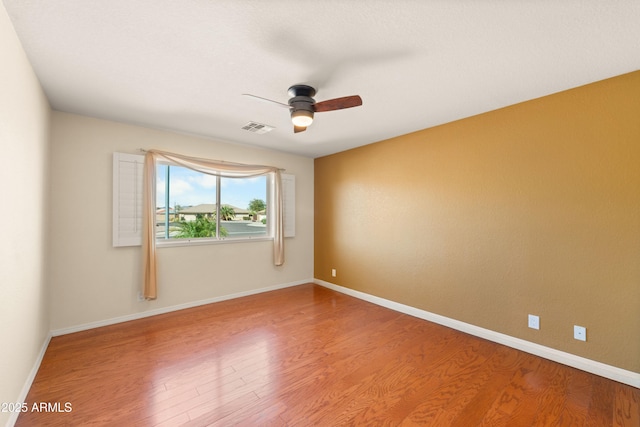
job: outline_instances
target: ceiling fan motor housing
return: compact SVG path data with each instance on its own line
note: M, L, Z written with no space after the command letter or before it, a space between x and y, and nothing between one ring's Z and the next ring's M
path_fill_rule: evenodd
M292 113L299 110L308 111L313 114L315 101L312 96L315 96L316 91L313 87L305 85L294 85L289 88L288 92L291 97L288 102L291 108Z
M292 111L304 110L314 112L314 101L312 98L301 96L290 98L289 103Z
M294 85L287 90L291 97L288 102L291 108L291 113L292 121L298 126L308 126L313 120L315 110L314 108L315 100L312 98L316 92L314 88L306 85Z

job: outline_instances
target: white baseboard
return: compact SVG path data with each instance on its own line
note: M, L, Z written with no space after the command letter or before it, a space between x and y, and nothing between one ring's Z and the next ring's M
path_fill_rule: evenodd
M25 382L16 402L26 402L27 396L30 390L34 380L36 376L45 354L53 334L48 333L44 340L38 355L34 364ZM10 427L14 426L17 421L20 412L11 412L9 419L7 421L6 426Z
M314 283L341 293L418 318L438 324L485 339L572 367L638 388L640 388L640 373L626 370L575 355L480 327L392 301L323 281L315 278Z
M52 330L50 335L54 337L82 331L129 321L136 320L157 315L199 306L223 301L246 296L267 292L308 283L314 283L312 278L303 280L247 291L201 300L156 309L108 319L88 323L60 329Z

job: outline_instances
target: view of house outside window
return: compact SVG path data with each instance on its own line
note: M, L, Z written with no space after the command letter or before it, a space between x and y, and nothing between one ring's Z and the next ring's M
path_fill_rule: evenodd
M179 166L163 164L158 164L156 170L156 236L157 240L184 239L237 239L263 237L269 237L267 222L267 181L267 176L248 178L222 178L205 174Z

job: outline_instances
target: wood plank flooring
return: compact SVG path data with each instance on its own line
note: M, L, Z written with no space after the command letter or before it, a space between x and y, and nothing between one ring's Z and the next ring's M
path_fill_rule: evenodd
M16 426L232 426L379 426L640 426L640 390L346 296L313 284L309 284L53 338L27 398L28 411L19 416ZM42 411L30 410L42 402L50 405Z

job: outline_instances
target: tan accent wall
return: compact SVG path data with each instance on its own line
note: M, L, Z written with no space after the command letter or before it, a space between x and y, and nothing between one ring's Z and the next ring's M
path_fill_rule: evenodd
M638 71L509 107L315 160L315 277L319 279L628 370L640 373L640 75ZM587 343L573 340L573 324L587 327ZM537 331L527 327L527 314L540 315L541 329ZM331 268L337 269L337 277L331 277Z

